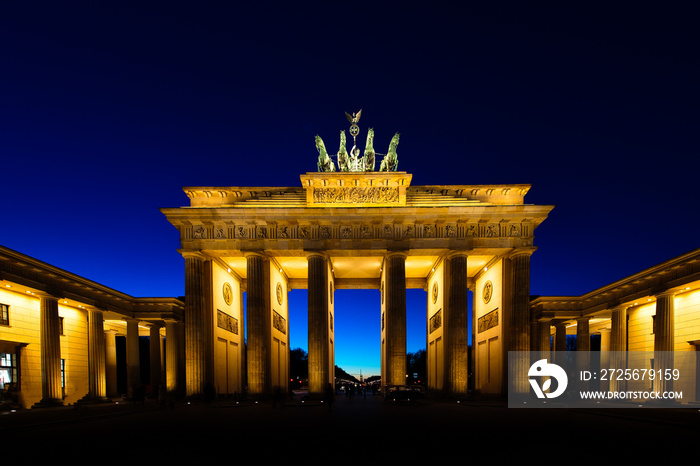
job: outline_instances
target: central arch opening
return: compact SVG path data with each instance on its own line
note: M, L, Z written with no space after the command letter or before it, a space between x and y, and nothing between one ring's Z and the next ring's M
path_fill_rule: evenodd
M340 289L334 291L334 319L333 323L334 337L333 345L335 365L358 380L381 376L381 292L376 289ZM406 314L407 354L418 355L426 349L426 309L427 291L420 289L406 289ZM293 289L288 292L290 320L290 350L300 349L308 354L308 309L307 304L308 294L306 289ZM421 371L407 366L407 375L414 380L424 378L425 368Z

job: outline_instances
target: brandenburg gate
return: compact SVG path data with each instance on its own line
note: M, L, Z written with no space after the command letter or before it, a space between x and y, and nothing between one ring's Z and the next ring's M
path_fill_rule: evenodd
M506 394L508 351L530 351L529 274L535 228L546 218L552 207L524 204L530 185L446 185L412 186L410 173L397 171L398 133L394 136L378 170L375 170L374 133L370 128L363 157L356 145L347 151L343 130L336 166L320 137L316 137L319 171L300 175L299 187L186 187L190 206L160 209L180 233L181 253L185 260L185 355L187 396L197 396L212 388L220 394L242 393L247 383L248 395L263 396L289 389L289 306L286 298L290 289L308 289L308 340L309 394L321 396L334 379L334 291L340 289L378 288L382 294L376 310L381 313L381 385L405 385L406 372L406 288L420 288L427 291L426 326L428 390L456 396L466 395L470 375L476 392L488 394ZM472 293L473 374L468 374L469 289ZM357 138L359 114L349 116L351 136Z

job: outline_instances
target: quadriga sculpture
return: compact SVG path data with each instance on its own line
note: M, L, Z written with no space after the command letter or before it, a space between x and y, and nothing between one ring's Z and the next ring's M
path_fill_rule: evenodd
M390 143L389 147L388 152L383 159L380 165L380 171L397 171L398 161L396 149L399 142L399 133L396 133L393 137Z
M318 172L335 172L335 166L332 160L328 155L323 141L320 136L316 135L315 138L316 143L316 147L319 153L318 162Z

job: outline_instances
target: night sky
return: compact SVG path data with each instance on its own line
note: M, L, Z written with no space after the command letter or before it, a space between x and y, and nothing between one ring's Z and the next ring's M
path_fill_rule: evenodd
M315 134L321 135L330 151L336 151L339 131L349 126L344 114L362 110L360 142L373 127L377 152L385 153L392 134L400 132L399 169L413 174L413 184L531 183L525 203L557 206L535 233L536 253L532 256L531 291L532 295L579 295L699 247L698 185L699 36L692 4L632 3L599 6L586 2L375 2L244 2L52 2L23 1L0 4L0 88L1 244L133 296L183 296L185 263L178 253L178 233L158 209L188 205L183 186L300 186L299 174L316 170ZM341 292L336 295L336 363L350 372L371 371L379 364L379 291ZM425 293L409 292L409 352L425 347ZM291 346L306 348L305 292L293 291ZM352 344L358 322L367 341Z

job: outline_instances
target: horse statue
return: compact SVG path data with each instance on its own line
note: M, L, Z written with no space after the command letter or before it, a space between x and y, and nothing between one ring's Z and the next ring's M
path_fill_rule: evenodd
M328 155L323 141L317 134L315 137L316 147L319 153L318 164L317 162L319 172L335 172L335 166L332 160Z
M346 140L345 131L341 130L340 137L340 145L337 156L338 166L339 171L345 172L350 171L350 166L349 155L346 148Z
M393 137L390 143L389 147L388 152L383 159L380 165L380 171L397 171L398 160L396 150L396 148L399 142L399 133L396 133Z
M373 147L373 143L374 133L372 128L368 128L368 132L366 145L364 153L364 171L375 171L375 151Z

